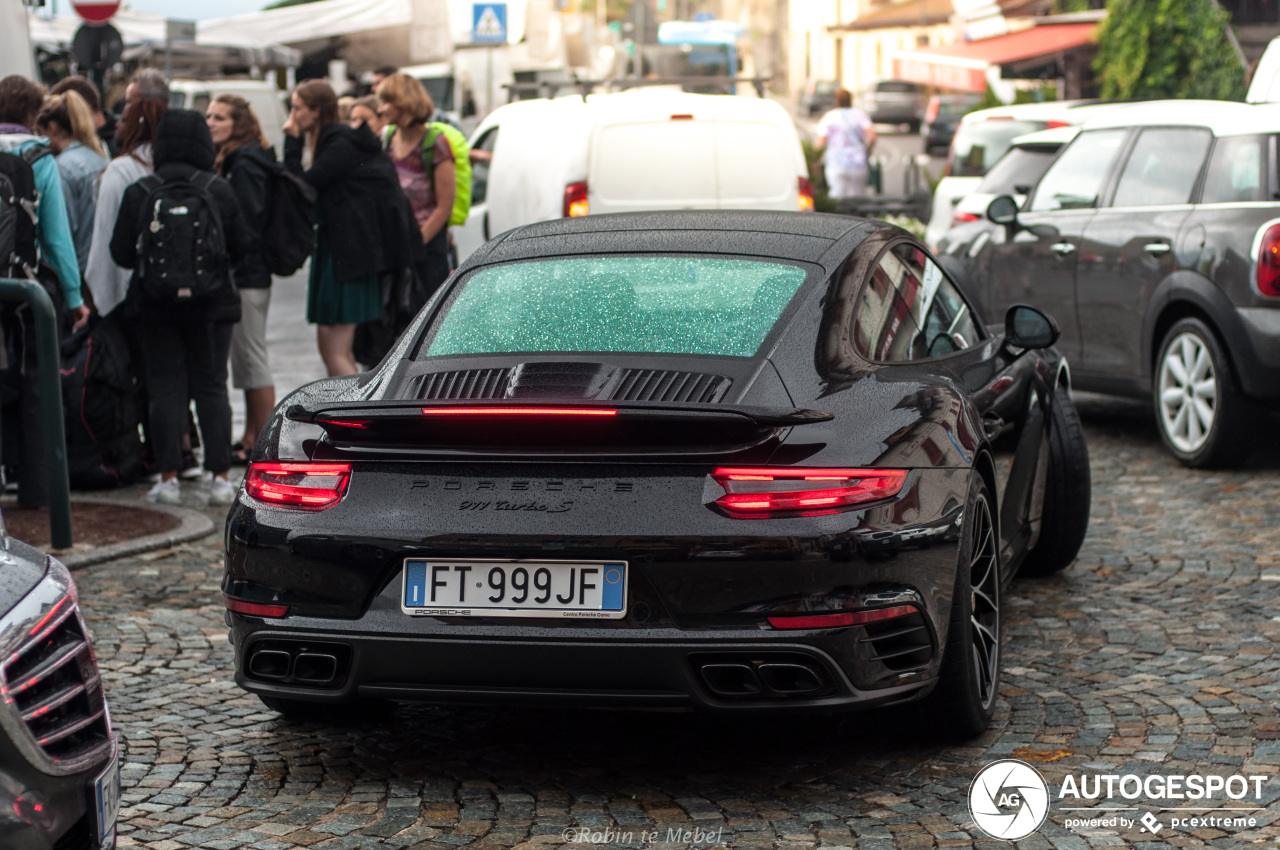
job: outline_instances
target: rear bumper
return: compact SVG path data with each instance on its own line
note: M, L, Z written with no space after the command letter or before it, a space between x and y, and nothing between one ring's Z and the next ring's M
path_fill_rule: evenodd
M666 640L588 640L388 636L337 631L281 629L233 614L232 622L237 661L236 684L256 694L339 704L363 697L440 703L598 706L638 708L689 709L746 713L761 711L874 707L918 697L933 686L935 663L897 677L897 683L872 689L858 686L868 671L859 667L872 647L861 627L801 633L763 633L758 630L691 634ZM334 686L319 687L268 681L254 672L257 648L279 650L294 644L314 652L328 649L347 654L350 663L340 664ZM926 657L936 661L936 641L931 641Z

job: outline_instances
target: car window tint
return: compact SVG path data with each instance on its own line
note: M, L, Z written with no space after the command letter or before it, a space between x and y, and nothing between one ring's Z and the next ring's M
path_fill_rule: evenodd
M948 162L947 176L966 177L983 176L1007 151L1013 139L1021 135L1042 129L1046 126L1046 122L1002 119L986 119L961 123L954 138Z
M1266 149L1266 136L1236 136L1217 139L1207 168L1201 203L1221 203L1263 201L1267 199L1263 176L1264 153Z
M967 304L950 281L922 249L910 244L903 244L884 254L862 291L851 330L851 341L859 354L874 362L903 362L941 357L970 347L982 338L980 328Z
M802 268L784 263L714 257L609 256L539 260L482 268L463 279L433 325L425 356L539 352L639 352L742 356L753 355L807 276Z
M1040 149L1013 148L989 171L976 191L995 195L1006 194L1028 194L1051 164L1056 153Z
M1140 135L1123 168L1111 206L1118 207L1188 204L1212 137L1204 130L1159 128L1144 130Z
M1046 172L1035 191L1029 209L1034 212L1092 208L1097 206L1099 194L1108 173L1126 138L1127 130L1116 129L1082 133L1063 151Z

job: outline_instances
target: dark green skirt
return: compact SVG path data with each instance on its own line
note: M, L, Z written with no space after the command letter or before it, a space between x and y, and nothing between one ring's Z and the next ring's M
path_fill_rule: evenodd
M338 282L334 276L332 255L327 249L323 241L319 241L311 266L308 293L307 322L322 325L354 324L379 319L383 311L380 282L377 275L358 278L347 282Z

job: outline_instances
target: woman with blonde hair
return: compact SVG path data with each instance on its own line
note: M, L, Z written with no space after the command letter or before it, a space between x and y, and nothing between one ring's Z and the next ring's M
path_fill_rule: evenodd
M317 325L317 345L330 377L358 372L353 350L356 323L378 319L383 311L379 273L409 268L413 260L413 246L421 240L410 223L412 218L393 167L373 132L366 126L354 128L339 122L337 96L326 81L312 79L299 84L292 93L290 117L285 125L285 164L317 189L317 237L309 284L307 320ZM301 168L304 144L312 150L312 167L305 171Z
M270 301L272 277L260 244L256 249L247 253L232 270L241 302L241 321L235 325L231 340L230 363L233 386L243 390L246 410L245 431L231 447L233 463L246 464L260 432L275 405L275 394L266 341L267 316ZM214 171L228 180L236 196L249 229L260 234L264 231L270 206L271 174L276 165L276 156L248 102L237 94L220 94L211 102L206 112L206 121L216 148Z
M417 78L397 72L383 80L378 88L379 116L384 120L383 139L397 173L401 187L408 198L425 247L415 258L415 268L420 279L420 290L424 303L449 275L448 244L448 223L454 207L456 184L454 154L445 133L431 131L426 124L436 108L429 95Z
M87 267L93 232L96 182L99 175L108 165L108 159L96 134L96 127L90 107L76 90L68 90L62 93L47 96L36 120L37 132L48 138L51 150L55 153L78 263L82 276Z
M368 95L358 99L352 107L348 123L354 128L366 123L376 135L381 135L383 123L378 115L378 103L376 95Z

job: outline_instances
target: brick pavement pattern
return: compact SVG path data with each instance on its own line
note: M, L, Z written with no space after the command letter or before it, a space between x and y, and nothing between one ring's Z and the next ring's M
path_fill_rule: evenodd
M965 800L977 770L999 757L1030 760L1055 789L1067 773L1266 774L1263 796L1254 828L1072 829L1057 802L1039 832L1013 846L1029 848L1277 846L1280 835L1280 716L1276 650L1280 632L1280 454L1259 454L1245 471L1201 472L1181 469L1161 450L1146 409L1087 396L1080 401L1090 443L1095 492L1091 531L1077 563L1056 578L1017 581L1007 598L1005 671L995 726L965 747L938 741L904 709L823 719L723 719L684 714L499 709L402 705L336 722L287 723L234 685L220 595L221 541L217 535L174 549L92 567L76 574L122 744L124 785L119 844L163 850L408 848L522 850L566 844L566 828L585 839L569 846L804 848L821 846L865 848L1006 847L975 828Z

